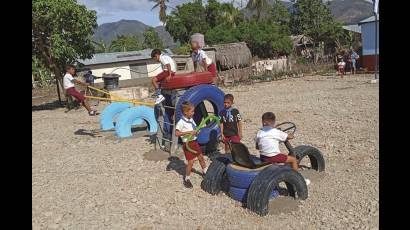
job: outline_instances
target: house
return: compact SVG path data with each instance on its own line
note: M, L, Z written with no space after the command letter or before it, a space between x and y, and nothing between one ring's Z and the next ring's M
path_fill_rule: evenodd
M375 21L375 16L370 17L363 20L359 22L359 25L361 29L362 45L362 61L363 67L367 69L368 70L373 71L375 70L376 58L376 52L377 54L377 59L378 61L379 47L379 15L377 15L377 19ZM376 33L376 24L377 26L377 36ZM375 45L376 40L377 38L377 45Z
M252 57L250 49L247 46L245 42L237 42L239 43L234 43L218 44L211 47L215 50L215 59L218 71L219 80L224 82L246 80L251 75L252 71Z
M162 71L160 63L154 61L151 57L151 53L152 49L146 49L138 51L107 53L97 53L90 59L84 59L78 60L82 67L79 72L88 70L92 71L94 76L101 77L103 73L108 74L113 73L121 75L119 82L120 87L128 87L149 84L152 77L157 75ZM188 72L193 71L193 65L191 57L188 55L173 55L169 49L166 53L174 59L177 65L177 73ZM95 82L98 87L102 87L102 79L97 79Z

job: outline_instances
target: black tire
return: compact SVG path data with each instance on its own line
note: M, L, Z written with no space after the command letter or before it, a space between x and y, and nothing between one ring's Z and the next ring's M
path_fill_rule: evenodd
M209 166L204 178L202 182L201 183L201 188L205 191L213 195L217 194L221 191L223 187L223 183L227 178L225 171L226 167L224 163L218 160L214 160Z
M312 169L321 172L325 170L325 161L322 153L316 148L311 146L305 145L301 145L294 148L295 155L297 159L299 164L303 158L307 156L309 158L311 165Z
M271 196L273 190L278 188L279 183L285 182L289 195L295 197L295 199L301 199L303 200L308 198L308 192L306 182L301 174L287 167L283 167L275 165L273 165L264 169L255 179L252 183L248 191L247 206L250 210L262 216L268 215L269 209L269 200ZM276 167L280 167L279 171Z

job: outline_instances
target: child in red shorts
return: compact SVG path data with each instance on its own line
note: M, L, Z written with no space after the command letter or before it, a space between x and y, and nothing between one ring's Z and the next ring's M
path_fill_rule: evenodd
M234 143L240 142L242 138L242 119L238 109L232 107L234 99L233 94L226 94L224 97L224 108L219 114L221 121L220 127L222 136L222 139L225 144L225 153L228 153L229 148L228 143L230 141Z
M183 102L182 105L183 116L176 125L176 136L181 137L183 142L183 149L185 157L188 162L186 169L186 174L184 178L184 182L183 183L186 188L192 188L193 186L190 180L190 176L195 158L198 157L198 159L204 174L206 173L207 167L200 147L196 140L196 136L192 141L189 142L189 148L197 152L196 153L190 152L187 148L187 139L186 135L197 135L197 132L195 130L196 124L192 117L193 117L195 108L193 104L189 102Z
M78 100L87 110L90 116L93 116L98 115L97 111L91 109L85 97L79 92L75 89L75 83L78 84L85 85L83 86L88 86L89 84L78 80L73 77L74 76L76 71L74 66L72 65L66 65L65 69L66 73L63 78L63 86L66 91L66 93L72 96Z
M161 93L159 86L159 83L165 80L165 81L169 81L171 77L175 76L176 70L176 64L174 60L169 56L161 53L160 49L156 49L152 50L151 55L152 59L156 61L161 63L161 66L163 71L156 76L152 78L152 84L156 92L155 93L157 97L155 104L158 104L165 100L165 98Z
M292 134L288 134L280 130L275 128L275 124L276 116L271 112L267 112L263 114L262 119L263 126L258 132L255 139L257 149L259 149L260 153L260 157L262 161L274 163L284 163L291 164L292 169L298 170L297 158L284 154L280 152L279 145L279 141L283 142L289 139L293 139L294 138Z

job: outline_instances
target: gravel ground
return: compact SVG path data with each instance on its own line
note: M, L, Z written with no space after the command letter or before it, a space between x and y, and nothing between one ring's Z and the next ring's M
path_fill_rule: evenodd
M180 176L175 170L167 171L168 161L145 161L143 154L153 149L144 136L121 140L114 138L112 133L93 133L99 126L98 117L89 117L83 109L66 113L61 109L37 111L32 113L32 219L33 229L378 229L379 209L378 178L379 172L379 154L378 141L379 110L378 84L369 84L371 76L360 75L355 77L347 76L342 80L336 77L314 76L223 89L235 95L235 104L245 119L244 143L253 150L253 138L260 125L260 118L263 112L271 111L275 113L278 121L294 121L299 128L292 145L307 144L315 146L323 152L326 162L326 171L319 180L313 180L309 188L309 198L299 204L299 208L291 212L261 217L242 208L240 204L223 194L211 196L200 189L201 177L195 174L191 175L194 188L190 190L183 187ZM194 167L199 170L200 166L196 163Z

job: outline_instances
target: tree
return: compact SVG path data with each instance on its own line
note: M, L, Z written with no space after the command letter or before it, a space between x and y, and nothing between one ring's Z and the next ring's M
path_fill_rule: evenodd
M32 54L48 69L54 73L57 81L61 84L63 67L66 63L72 63L79 59L91 58L94 52L94 48L91 37L97 25L96 18L96 11L88 10L84 5L80 5L74 0L32 0ZM59 100L61 102L60 92L58 90Z
M335 22L332 15L328 5L323 3L322 0L298 0L294 5L295 12L293 13L290 21L292 34L303 34L308 36L312 38L315 43L321 42L330 43L334 42L338 36L340 36L342 28L340 23Z
M160 21L164 24L166 23L167 16L166 13L167 7L166 3L170 2L168 1L170 0L150 0L151 2L155 2L156 4L152 7L151 11L159 6L159 17Z
M262 58L269 58L285 54L289 54L292 49L292 44L289 35L282 29L280 25L273 23L269 20L265 20L259 21L256 19L251 19L250 21L240 24L238 33L240 41L245 41L251 50L252 54Z
M228 27L224 24L221 24L209 30L208 31L205 35L205 39L207 43L212 44L225 43L229 43L238 42L239 40L239 31L237 28L233 27Z
M270 9L270 13L269 18L272 22L282 26L283 29L290 33L289 28L289 26L291 15L283 2L279 0L275 0L272 5Z
M102 39L98 42L94 41L92 41L95 47L95 53L107 53L111 52L111 47L106 45L104 41Z
M147 28L143 33L143 46L144 48L159 49L164 49L164 45L161 39L158 34L154 29L155 28Z
M171 15L167 16L167 22L165 28L171 35L174 39L174 41L179 41L182 43L188 43L190 40L190 36L195 33L200 33L205 34L210 27L207 20L207 15L204 7L201 0L193 0L195 1L184 4L176 6L176 9L171 12Z
M120 52L135 51L140 49L141 47L137 37L136 36L126 35L117 35L117 38L111 42L110 50L116 52Z
M256 9L257 15L256 13L256 18L258 22L261 18L261 14L263 10L264 9L268 7L268 3L267 0L249 0L248 5L247 3L247 8L252 9Z

